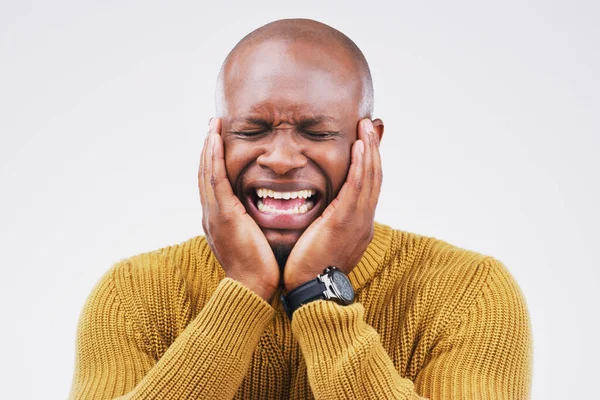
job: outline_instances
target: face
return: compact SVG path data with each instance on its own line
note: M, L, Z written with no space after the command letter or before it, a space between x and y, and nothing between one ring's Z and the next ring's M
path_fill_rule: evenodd
M350 165L352 144L356 141L362 85L358 71L351 58L335 47L329 49L305 43L268 42L239 53L224 71L225 89L223 95L222 132L225 148L225 159L228 176L235 193L242 202L250 216L257 222L272 247L291 249L305 229L318 217L338 193L344 182Z

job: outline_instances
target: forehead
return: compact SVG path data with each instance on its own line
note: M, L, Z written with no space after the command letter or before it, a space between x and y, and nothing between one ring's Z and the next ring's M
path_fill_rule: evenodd
M313 43L281 41L266 42L243 49L228 63L224 71L224 99L228 116L235 117L241 115L259 115L263 117L293 119L309 118L318 115L343 116L358 109L362 92L362 79L355 61L341 48L331 45L317 45Z

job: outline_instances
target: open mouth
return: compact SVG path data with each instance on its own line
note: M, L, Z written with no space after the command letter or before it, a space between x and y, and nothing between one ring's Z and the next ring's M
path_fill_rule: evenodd
M307 189L289 192L279 192L264 188L255 188L256 201L255 205L261 213L280 215L283 214L305 214L313 208L316 202L317 192L313 189Z
M251 204L249 211L255 218L259 224L264 227L282 229L295 229L307 227L315 217L321 197L319 191L309 188L291 191L277 191L261 186L252 188L247 198Z

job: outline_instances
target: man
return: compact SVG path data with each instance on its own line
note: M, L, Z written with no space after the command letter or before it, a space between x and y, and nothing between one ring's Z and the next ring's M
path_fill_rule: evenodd
M206 237L197 236L183 243L128 258L115 264L95 287L82 312L78 330L76 368L70 397L80 399L286 399L423 399L524 399L529 397L532 349L528 311L519 287L503 265L492 257L461 249L440 240L396 230L373 221L382 179L379 145L385 129L382 120L372 119L373 87L365 57L350 39L329 26L310 20L281 20L261 27L241 40L224 62L217 84L217 115L211 121L201 156L198 178Z

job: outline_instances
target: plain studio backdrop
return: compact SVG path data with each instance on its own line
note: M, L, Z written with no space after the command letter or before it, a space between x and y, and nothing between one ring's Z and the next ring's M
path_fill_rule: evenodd
M3 2L0 8L0 195L2 399L64 399L69 392L74 366L76 326L83 304L96 282L112 264L123 258L187 240L202 233L197 178L198 162L208 120L214 113L214 83L223 58L241 37L259 26L278 18L299 17L315 18L346 33L365 52L374 76L377 115L387 123L382 147L384 182L376 219L399 229L439 238L453 244L499 258L514 275L526 297L531 316L534 339L534 399L591 398L597 396L598 369L599 263L597 259L599 183L600 38L598 2L557 1L351 2L302 1L289 6L284 2L35 1Z

